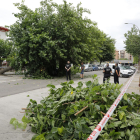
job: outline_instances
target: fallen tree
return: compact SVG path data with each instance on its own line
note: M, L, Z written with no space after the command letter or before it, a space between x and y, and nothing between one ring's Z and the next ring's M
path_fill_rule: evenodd
M9 66L5 68L4 67L1 71L0 69L0 75L1 75L10 70L12 70L12 68L13 67Z
M61 83L62 88L56 89L54 85L47 85L51 88L50 91L50 95L39 102L41 103L37 105L37 101L31 99L29 103L26 108L22 108L25 112L27 117L23 116L22 121L24 123L20 123L16 118L12 118L10 122L16 128L18 127L22 129L26 129L28 123L31 127L32 132L37 133L31 140L84 140L88 138L88 137L103 117L120 93L121 85L115 84L103 84L99 85L98 81L95 77L97 76L93 75L94 81L89 81L86 83L86 87L83 87L83 83L79 82L77 87L73 88L71 85L73 81ZM140 139L140 116L138 111L140 106L140 101L139 103L140 95L135 94L134 93L130 94L124 94L123 98L114 112L112 116L102 131L97 140L117 140L121 139L126 140L136 140Z

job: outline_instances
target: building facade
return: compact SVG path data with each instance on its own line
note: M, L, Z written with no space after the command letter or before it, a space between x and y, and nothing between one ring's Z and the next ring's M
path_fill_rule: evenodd
M0 26L0 39L2 39L6 40L7 37L6 32L10 31L8 30L10 29Z
M119 59L125 59L125 50L120 50L120 54Z
M115 60L119 60L119 50L115 50Z
M125 51L126 50L120 50L120 59L132 60L133 62L133 56Z

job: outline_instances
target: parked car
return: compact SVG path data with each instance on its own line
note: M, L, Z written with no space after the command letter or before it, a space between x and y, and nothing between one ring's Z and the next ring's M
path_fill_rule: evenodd
M131 69L132 68L128 65L124 65L123 68L124 66L127 70L131 70L132 74L136 73L135 72L135 70Z
M7 65L7 61L5 59L2 63L2 66L6 66Z
M98 70L98 66L96 65L92 65L93 69L93 71Z
M135 73L136 69L134 66L130 66L131 69L134 70Z
M84 71L93 71L93 69L92 64L84 64L85 68Z
M111 76L112 75L114 75L115 69L114 71L115 66L115 63L110 63L109 66L112 70ZM123 65L119 64L117 65L120 67ZM105 63L104 67L105 69L106 65Z
M104 66L102 65L96 65L98 66L98 70L103 70Z
M120 69L120 77L130 77L132 75L132 71L129 69L127 69L123 66L121 66Z

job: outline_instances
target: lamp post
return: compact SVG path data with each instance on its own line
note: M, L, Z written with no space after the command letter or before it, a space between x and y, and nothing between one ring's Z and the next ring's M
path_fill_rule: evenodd
M127 24L131 24L135 26L136 28L137 26L137 28L139 32L138 32L140 36L140 30L138 26L132 23L124 23ZM140 61L138 64L138 73L140 73ZM139 58L140 60L140 55ZM139 84L140 86L140 83Z
M131 24L136 26L139 31L140 33L140 31L139 27L135 24L131 23L124 23L127 24Z

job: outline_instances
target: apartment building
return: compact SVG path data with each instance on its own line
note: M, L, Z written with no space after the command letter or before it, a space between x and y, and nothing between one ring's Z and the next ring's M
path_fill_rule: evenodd
M133 60L133 56L125 51L126 50L120 50L120 59L122 59Z
M115 60L119 60L119 50L115 50Z

